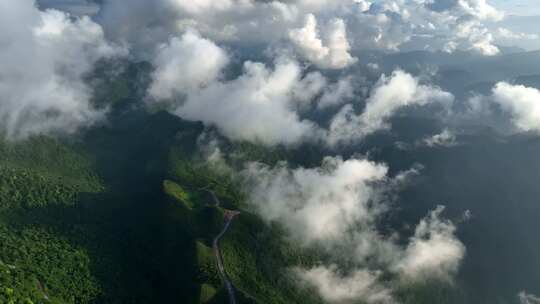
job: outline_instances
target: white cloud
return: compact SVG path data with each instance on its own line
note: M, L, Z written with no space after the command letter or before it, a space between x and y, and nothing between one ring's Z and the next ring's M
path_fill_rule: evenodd
M350 274L344 276L339 273L336 266L319 266L308 270L296 269L296 272L302 280L316 288L326 302L331 303L352 303L360 300L366 303L373 304L385 304L396 303L391 294L391 290L381 285L379 281L379 273L373 272L366 270L357 270Z
M336 84L331 85L325 77L321 73L317 72L311 72L304 76L304 77L300 83L299 81L293 90L293 98L298 102L299 110L303 111L311 108L316 100L313 98L325 90L325 93L329 95L333 93L331 90L326 93L326 91L331 89L335 89ZM337 99L341 98L341 96L336 96Z
M354 63L355 59L349 50L354 51L366 49L399 50L404 43L412 43L417 49L474 50L489 55L496 53L494 44L499 38L484 26L485 22L499 20L504 15L484 0L434 1L405 1L385 0L374 2L362 0L310 0L274 1L237 0L199 1L159 0L152 2L137 0L106 0L98 17L112 38L132 43L139 52L148 53L152 44L163 43L172 35L176 36L189 28L194 28L204 36L218 42L233 42L243 45L280 45L286 38L308 60L323 68L342 68ZM480 33L493 36L486 40ZM306 15L308 20L303 23Z
M447 280L451 280L451 276L457 273L459 265L465 254L465 247L460 241L456 239L454 233L456 229L454 225L449 221L440 220L440 215L445 208L440 206L430 213L427 218L423 219L416 228L415 234L411 239L404 256L396 265L398 271L408 278L416 279L439 278Z
M416 78L409 74L397 69L389 78L383 75L375 86L371 91L370 96L367 100L363 113L359 115L355 114L353 108L350 104L343 107L341 111L334 117L331 123L327 141L331 145L356 141L376 131L389 128L387 120L398 110L404 107L415 105L425 105L429 103L436 102L448 103L453 101L453 96L449 93L443 91L436 87L429 86L420 84Z
M487 0L458 0L457 3L460 9L464 10L468 14L472 15L482 20L488 19L497 21L502 19L504 17L504 13L498 10L494 7L488 4Z
M261 63L245 62L244 73L236 79L227 81L220 80L219 76L227 62L227 55L212 42L192 33L187 33L180 39L173 38L170 44L163 47L155 61L157 66L149 92L152 97L172 101L171 111L184 119L199 121L215 126L226 136L234 140L247 140L269 145L283 144L293 145L303 141L317 141L321 139L331 146L358 141L367 135L390 127L387 121L399 109L413 105L421 106L434 102L447 103L453 101L453 96L436 87L420 84L418 80L411 75L399 70L394 72L390 77L382 76L372 90L363 113L356 115L351 104L345 105L331 120L329 130L325 130L313 122L302 118L301 114L306 110L315 107L321 109L340 104L353 98L354 92L351 76L340 78L337 82L331 83L319 72L304 73L304 69L297 63L287 58L278 58L273 71Z
M106 42L101 27L86 17L71 19L69 15L55 10L39 11L31 0L12 1L0 0L0 67L0 125L8 137L17 138L39 133L73 133L80 127L90 125L102 118L103 112L93 108L89 101L91 91L82 81L83 75L91 70L94 63L101 58L123 54L122 50L112 46Z
M226 157L221 148L221 144L220 140L216 137L214 133L202 132L197 140L197 144L198 150L202 159L205 160L206 164L210 165L213 171L217 173L232 174L234 173L234 169L227 163Z
M438 88L419 84L418 80L411 75L399 70L396 71L388 78L383 75L379 81L372 90L371 95L366 104L366 107L360 118L368 128L367 132L371 132L385 127L386 121L396 110L402 107L412 105L424 105L430 102L437 101L451 101L453 98L451 94L443 91Z
M160 99L170 99L180 93L185 93L189 90L193 90L205 85L209 84L217 79L223 69L227 64L229 60L226 52L212 42L199 36L196 32L189 31L179 38L173 37L168 43L159 47L156 56L152 61L156 69L152 75L153 81L149 89L149 93L153 98Z
M197 15L209 11L222 11L232 9L234 5L248 4L252 2L248 0L243 1L233 0L199 0L195 1L175 0L166 0L170 3L176 8L189 14Z
M495 33L497 37L502 38L500 39L517 40L535 40L539 38L540 37L536 34L531 34L519 32L515 32L509 29L501 27L498 27Z
M498 54L500 53L500 49L496 46L492 44L493 39L492 38L491 34L486 34L483 39L478 40L473 43L471 47L471 49L477 51L483 55L489 56L493 56Z
M252 190L251 201L255 202L264 218L270 221L278 221L287 227L291 232L294 239L305 244L322 241L327 241L342 237L352 225L359 223L368 224L373 218L375 214L381 211L376 205L372 209L368 204L375 194L376 189L372 187L370 183L384 180L388 169L384 166L365 160L344 160L332 158L326 158L321 169L299 169L292 171L285 167L269 168L255 163L244 173L257 182Z
M466 15L475 17L481 20L499 20L503 18L504 14L491 5L485 0L427 0L425 1L419 1L425 3L429 8L435 11L442 12L448 11L452 12L457 15Z
M479 21L474 19L468 19L470 20L460 21L457 25L455 31L457 38L462 40L461 43L463 43L463 41L467 41L468 49L473 50L483 55L489 56L493 56L499 54L500 52L499 48L493 44L494 40L495 40L493 35L487 28L483 27ZM460 45L457 42L456 45Z
M243 172L251 206L266 221L281 224L286 230L291 242L298 245L318 248L331 258L331 263L308 268L294 268L295 272L306 282L317 288L322 298L329 302L347 303L362 300L371 303L393 303L391 293L403 282L411 283L432 279L449 282L456 273L466 248L454 235L455 227L450 221L441 219L442 207L438 208L419 222L414 235L406 246L398 245L399 236L395 234L385 236L377 230L377 223L389 207L390 193L406 184L411 175L418 174L416 169L399 174L393 179L387 176L388 168L384 165L360 159L343 160L339 158L326 157L321 168L305 168L289 169L283 163L273 168L257 163L250 164ZM397 280L380 280L379 275L384 272L397 274Z
M518 298L520 302L520 304L540 304L540 298L532 294L530 294L524 291L522 291L518 294Z
M505 82L499 82L492 87L491 94L487 95L476 94L467 99L465 104L466 108L461 112L453 113L450 119L454 125L463 124L478 124L479 121L484 125L489 127L501 134L514 134L517 132L540 132L540 109L537 105L540 98L540 90L522 85L516 85Z
M360 12L365 12L369 10L372 4L371 2L364 0L353 0L353 2L356 6Z
M177 36L189 29L195 29L203 36L215 41L271 41L275 39L276 34L273 29L277 26L274 18L296 18L295 10L286 5L279 2L262 3L250 0L185 1L181 0L156 0L151 2L144 0L105 0L98 15L97 19L105 28L109 37L114 40L128 43L132 46L134 53L140 56L152 56L153 47L169 40L169 36ZM267 35L260 35L262 29L267 28Z
M318 66L322 68L335 69L339 69L344 68L356 62L358 60L349 54L350 46L347 37L345 22L341 19L335 19L330 21L325 31L324 40L321 40L316 17L312 14L308 14L303 28L289 30L289 37L293 43L304 57Z
M336 83L331 83L319 72L304 73L304 69L296 62L284 57L278 59L273 70L268 69L263 63L245 62L243 74L236 79L225 81L220 76L228 63L229 59L225 51L209 40L202 37L195 32L187 32L179 38L172 38L168 44L164 44L158 49L156 57L153 61L155 68L148 94L154 100L169 102L171 112L185 119L203 122L207 125L215 126L226 136L234 140L247 140L269 145L283 144L291 145L308 140L318 140L323 132L319 126L308 120L301 118L301 113L314 107L321 108L339 104L353 97L352 77L339 78Z
M307 15L304 27L299 29L294 29L289 32L290 39L292 40L294 44L298 46L301 52L310 60L317 62L322 62L329 54L329 49L323 45L323 43L319 36L319 33L317 27L317 22L315 16L312 14Z
M520 85L514 85L504 82L500 82L495 85L492 92L493 93L492 97L495 102L500 105L502 109L510 115L512 122L517 129L521 131L540 131L540 91L534 88L531 88Z
M312 86L307 82L313 81L313 77L309 75L302 77L302 69L298 64L287 59L279 59L273 70L269 70L263 63L245 62L244 67L244 74L236 79L224 82L220 81L213 82L201 89L191 91L184 100L178 101L173 107L172 112L185 119L201 121L208 125L214 125L226 136L235 140L247 140L268 145L283 144L294 144L311 137L318 136L318 129L314 123L300 118L297 112L301 100L310 100L315 96L306 96L307 91L298 91L304 88ZM312 90L312 95L320 92Z
M427 145L429 147L449 147L454 146L457 144L456 139L456 137L454 133L448 129L444 129L441 133L434 135L423 140L423 144Z

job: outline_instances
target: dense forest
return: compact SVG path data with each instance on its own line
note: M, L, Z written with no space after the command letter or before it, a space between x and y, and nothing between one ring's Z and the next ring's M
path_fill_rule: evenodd
M302 248L289 241L282 226L265 222L250 207L240 181L234 173L248 161L256 161L270 165L286 160L291 166L317 166L329 150L309 144L290 148L279 146L268 148L252 143L230 141L200 123L185 121L158 107L147 107L142 104L149 67L144 63L101 63L87 80L94 86L96 107L111 107L107 123L83 130L74 136L34 136L17 142L4 137L0 142L0 303L226 303L228 298L217 268L212 246L213 238L223 229L225 209L241 212L221 242L221 249L227 273L234 284L240 303L324 303L309 286L300 286L289 269L299 266L310 267L327 258L315 248ZM462 285L460 279L454 283L431 281L397 286L395 297L402 303L474 303L475 299ZM394 171L410 168L417 160L396 148L389 139L380 135L341 154L369 153L375 159L391 162ZM219 139L227 167L207 161L201 149L201 140L209 134ZM403 218L417 219L419 211L412 212L406 203L400 211ZM428 121L419 120L416 130L433 128ZM419 196L411 191L403 196L414 202ZM214 193L222 203L218 207L209 193ZM402 128L401 138L407 138L407 128ZM372 146L385 147L371 152Z
M0 0L0 304L116 304L175 303L198 304L540 304L540 186L540 10L529 0Z
M245 198L237 183L229 173L204 162L197 153L196 140L202 129L200 125L182 121L162 112L140 116L145 121L124 121L119 117L119 124L89 131L82 140L61 140L44 137L35 137L19 143L3 142L0 184L0 239L0 261L1 303L147 303L154 302L225 303L227 296L217 271L211 247L213 239L223 226L223 208L243 211L221 244L228 273L238 290L240 301L251 303L320 303L313 292L299 288L288 273L288 266L313 265L317 253L302 250L284 240L280 226L268 226L244 205ZM271 162L283 152L264 153L249 143L229 146L247 159L257 158ZM403 298L408 303L420 303L421 291L416 297L404 290ZM214 191L224 206L214 206L208 190Z

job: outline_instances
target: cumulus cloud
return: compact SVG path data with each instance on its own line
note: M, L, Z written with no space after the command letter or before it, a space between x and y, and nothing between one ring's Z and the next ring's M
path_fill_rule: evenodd
M442 50L446 52L452 52L456 50L471 50L487 56L491 56L499 54L500 50L495 44L499 37L494 35L494 31L486 26L486 22L498 22L503 18L504 14L483 0L431 0L429 1L418 1L419 7L413 8L409 6L409 11L413 12L411 17L414 30L411 35L411 39L421 41L419 46L424 44L426 49L438 50Z
M376 189L370 185L372 182L381 181L386 177L387 167L365 160L344 160L332 158L326 158L321 169L300 169L292 171L284 166L270 168L257 164L253 164L245 172L250 178L257 181L252 190L252 201L256 202L260 213L269 221L278 221L282 223L293 233L292 237L297 241L307 244L315 242L333 240L346 234L351 226L358 223L368 224L373 218L375 214L382 211L378 208L371 208L369 202L375 194Z
M72 133L82 126L90 125L103 118L103 111L95 109L89 102L91 91L83 82L82 77L91 70L94 63L100 59L122 54L122 50L111 45L105 40L102 28L87 17L72 18L65 13L54 10L39 11L33 1L25 0L15 2L2 0L0 4L0 59L0 126L10 138L18 138L40 133Z
M517 129L521 131L540 131L540 91L534 88L531 88L520 85L513 85L505 82L501 82L496 84L492 91L492 97L493 101L500 105L503 111L507 112L510 116L512 122Z
M454 146L457 144L456 137L454 133L448 129L444 129L441 133L433 135L433 136L426 138L423 140L423 144L427 145L429 147L449 147Z
M212 11L221 11L231 9L235 5L239 6L243 3L249 3L252 1L246 0L205 0L191 1L173 0L168 1L174 6L183 11L190 14L199 14L209 10Z
M393 73L389 78L383 75L372 91L371 95L366 104L366 107L361 116L361 120L367 128L367 132L371 132L386 127L386 120L398 109L405 106L413 105L424 105L430 102L437 101L451 101L453 98L451 94L443 91L438 88L419 84L418 80L411 75L399 70Z
M465 109L454 113L450 118L453 124L476 124L480 122L502 134L513 134L517 132L540 132L540 111L537 105L540 98L540 92L538 89L521 85L517 85L506 82L498 82L491 89L491 93L486 95L476 94L467 99L465 103Z
M341 19L333 19L327 26L326 32L324 36L324 43L321 39L316 18L313 14L309 14L306 18L305 24L303 28L290 30L289 35L290 39L304 57L318 66L322 68L339 69L346 67L358 61L349 54L350 46L347 38L345 22Z
M380 284L379 279L380 274L376 272L371 272L367 270L357 270L350 274L345 276L339 274L336 266L319 266L308 270L297 269L296 272L300 278L302 280L316 288L319 292L324 300L329 303L351 303L360 300L370 304L374 303L385 304L395 303L390 290Z
M149 89L150 96L157 99L170 99L177 95L209 84L217 79L223 69L227 64L229 59L225 51L220 48L211 41L201 37L195 32L189 31L181 36L180 38L174 37L166 44L160 46L154 59L153 63L155 70L152 76L153 81Z
M225 136L235 140L247 140L268 145L283 144L294 144L300 142L306 138L317 136L318 128L313 122L300 118L297 110L300 106L299 100L310 100L314 96L306 96L307 91L300 90L310 86L309 82L314 78L309 75L302 77L302 69L296 62L286 59L279 59L273 70L269 69L262 63L248 62L244 63L244 73L236 79L229 81L216 81L199 90L192 90L185 99L173 105L172 112L183 118L190 120L201 121L208 125L216 126ZM312 94L318 93L317 89L313 89Z
M500 20L504 17L504 13L498 10L494 7L488 4L487 0L459 0L458 4L460 8L469 14L477 17L483 20L487 19L496 20Z
M499 37L483 23L501 20L503 14L484 0L434 1L423 0L413 1L384 0L380 1L353 0L317 1L296 0L288 1L224 0L216 1L190 1L160 0L151 2L139 0L105 0L98 18L111 38L130 43L138 50L147 53L153 44L166 42L171 35L175 36L190 28L196 29L204 36L218 42L246 45L265 45L271 47L288 40L304 58L323 68L340 68L348 66L356 61L351 52L365 49L398 50L405 44L416 45L415 49L452 50L474 50L486 55L499 53L495 45ZM263 30L266 35L259 35Z
M445 207L439 206L436 210L432 211L416 228L414 236L412 237L403 257L396 265L397 270L409 278L417 279L424 278L441 278L446 280L450 280L452 275L457 273L460 262L464 256L465 252L465 247L460 241L456 239L454 233L456 229L454 225L449 221L440 220L440 215Z
M393 50L398 50L403 46L414 49L443 50L449 52L457 50L473 50L485 55L496 55L499 51L494 44L497 37L494 37L492 31L483 24L488 21L498 22L504 14L483 0L423 0L419 1L379 1L372 4L369 9L361 14L354 14L355 18L346 18L348 24L356 34L352 36L355 42L352 49L361 48L371 48Z
M470 15L478 18L482 20L488 19L495 20L499 20L503 18L504 14L498 10L494 7L488 4L487 0L429 0L425 2L427 6L436 11L457 11L463 14Z
M473 19L469 19L464 21L460 21L457 25L455 29L456 37L462 41L467 41L468 47L469 50L473 50L479 53L487 56L491 56L499 54L500 52L499 48L493 44L494 42L494 37L492 33L486 28L481 25L477 20ZM457 41L450 41L456 43L455 45L458 46Z
M293 269L303 281L317 288L322 298L329 302L347 303L357 299L372 303L392 303L392 293L401 279L409 283L431 279L449 281L456 272L465 252L464 246L454 235L455 227L450 221L441 219L442 207L438 208L420 221L413 236L406 246L399 245L398 236L394 234L386 236L378 231L377 223L389 207L390 192L404 183L411 174L405 172L393 178L388 177L388 168L384 165L361 159L343 160L339 158L326 157L321 168L305 168L289 169L284 163L273 168L257 163L250 164L243 173L250 194L249 199L255 211L266 221L280 224L285 228L292 242L307 247L316 246L332 257L331 263L308 268L297 268ZM380 276L383 272L396 274L399 279L396 283L380 280Z
M524 291L522 291L518 294L518 298L520 302L520 304L539 304L540 302L540 298L532 294L530 294Z
M188 1L170 0L158 0L150 2L143 0L104 0L97 18L105 28L108 36L115 41L129 43L136 54L146 56L151 56L153 46L167 41L171 35L177 36L189 29L195 29L204 36L216 41L272 41L276 35L273 30L266 32L270 35L260 35L260 30L274 23L273 18L291 14L296 16L285 4L269 2L268 3L249 0ZM274 26L267 29L275 28Z
M343 103L353 97L353 77L343 77L332 83L319 72L306 73L305 68L299 65L296 61L283 57L277 59L272 70L263 63L245 61L243 72L237 79L225 80L220 77L228 63L229 57L225 51L210 40L202 37L196 32L188 31L179 38L173 37L170 41L159 48L153 63L155 70L152 75L152 82L148 91L151 101L166 101L171 112L185 119L204 122L206 125L218 127L222 134L234 140L245 140L270 145L282 144L290 145L309 140L318 140L323 133L321 127L309 120L302 118L301 113L314 108L320 109Z
M215 126L226 136L234 140L245 140L270 145L282 144L291 145L306 141L322 141L331 146L359 141L368 135L380 130L389 128L388 119L402 108L414 105L420 106L435 102L444 104L453 101L453 95L432 86L420 84L418 79L400 70L395 71L390 77L382 76L372 89L364 110L361 114L355 114L352 104L347 104L331 119L328 131L313 121L303 118L302 114L309 109L319 110L339 105L354 98L353 78L349 76L340 78L332 84L319 72L305 73L305 69L296 62L285 57L278 58L273 69L268 68L265 64L247 61L244 65L244 71L238 78L231 80L224 80L219 77L228 61L226 53L212 42L193 33L188 32L179 39L173 38L168 45L163 46L155 62L156 67L149 93L154 99L165 99L171 102L170 107L171 112L185 119L201 121L207 125Z
M390 77L383 75L375 86L371 91L370 96L367 100L364 111L360 114L355 113L353 107L349 104L343 107L339 113L332 120L327 140L330 145L333 145L355 141L379 130L385 129L389 128L388 120L395 112L404 107L415 105L424 105L434 102L448 103L453 101L453 95L433 86L423 85L413 76L400 70L396 70Z
M514 40L534 40L539 38L537 34L531 34L519 32L515 32L509 29L501 27L497 28L496 33L497 37L499 37L503 39Z

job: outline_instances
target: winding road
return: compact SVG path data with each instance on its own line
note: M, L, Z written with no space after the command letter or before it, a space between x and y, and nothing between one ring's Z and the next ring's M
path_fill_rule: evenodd
M226 273L221 252L219 245L220 239L225 235L229 228L231 223L234 219L241 212L224 209L224 214L225 224L222 230L213 240L213 251L217 262L218 270L229 295L229 304L237 304L235 293L235 289L228 276ZM215 202L217 208L220 206L220 202L218 198L213 191L207 190L212 196Z

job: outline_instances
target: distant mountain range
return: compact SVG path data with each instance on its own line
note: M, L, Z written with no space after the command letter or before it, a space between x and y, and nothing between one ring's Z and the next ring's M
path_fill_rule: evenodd
M43 0L38 0L38 5L42 8L53 8L63 10L71 13L75 15L95 15L99 10L99 3L102 1L96 0Z

